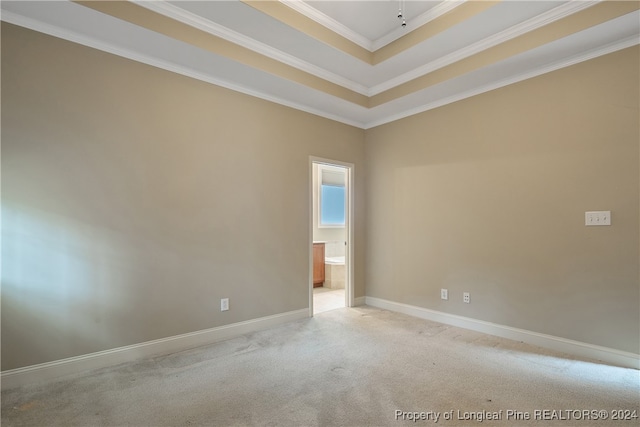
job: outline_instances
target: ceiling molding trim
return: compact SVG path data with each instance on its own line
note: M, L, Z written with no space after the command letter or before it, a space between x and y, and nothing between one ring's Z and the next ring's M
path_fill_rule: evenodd
M468 1L463 3L448 13L441 16L437 19L432 20L429 24L417 28L373 53L373 59L372 64L377 65L412 49L426 41L443 33L459 25L463 25L474 17L482 14L504 1L505 0L483 0L479 1Z
M640 44L640 38L635 35L622 40L561 60L530 71L513 76L494 82L457 94L444 98L395 114L390 115L383 118L366 123L363 129L368 129L408 117L433 109L503 87L545 74L605 55L611 53Z
M454 78L503 61L511 57L587 30L598 25L608 22L637 11L639 7L638 2L612 1L603 1L594 4L590 7L551 23L485 50L473 56L468 57L384 92L378 94L369 98L369 107L373 108L396 99L401 98L426 88Z
M603 0L582 1L584 0L573 0L569 3L564 4L535 17L481 40L466 47L453 52L440 58L394 78L370 88L367 96L371 97L434 71L495 46L578 12L594 5Z
M202 81L234 91L315 115L356 127L364 129L364 123L333 114L269 94L199 72L187 67L139 53L128 49L71 31L11 12L2 10L2 21L6 22L95 49L161 69Z
M280 2L302 14L367 50L373 52L402 37L407 34L407 28L399 28L378 39L373 41L361 35L306 3L307 2L296 0L279 0ZM427 11L408 21L407 26L414 30L447 13L469 0L446 0Z
M211 34L270 58L311 74L315 76L363 95L368 96L369 89L365 86L331 72L323 68L314 65L239 33L171 4L163 0L149 1L129 0L137 5L162 15Z
M466 91L443 98L394 114L389 114L376 120L368 121L353 120L343 115L336 115L324 110L315 108L279 97L197 71L185 66L162 60L146 55L72 31L12 12L2 10L2 21L46 34L152 66L202 81L231 90L328 119L359 128L368 129L414 115L496 89L554 71L630 47L640 44L640 37L636 34L627 38L582 53L559 61L553 62L529 71L506 78ZM375 114L375 108L367 114Z
M373 41L359 34L330 17L304 2L305 1L287 0L278 0L283 4L287 6L310 19L311 19L352 42L369 51L373 51Z
M253 51L189 25L167 17L129 1L106 1L74 0L75 3L116 19L142 28L146 31L168 37L195 47L212 54L217 57L231 60L238 64L242 64L269 75L276 76L328 94L363 107L368 107L368 97L329 81ZM309 21L307 18L276 2L262 2L262 4L276 5ZM330 31L314 22L312 23L328 33Z
M372 65L373 55L368 49L362 47L303 14L278 1L250 0L238 0L245 4L285 24L294 29L347 54L367 64Z
M451 11L457 7L465 3L468 0L445 0L424 13L406 22L408 26L404 28L400 27L388 34L372 42L372 51L376 51L402 37L407 34L407 28L409 27L414 30L430 22Z

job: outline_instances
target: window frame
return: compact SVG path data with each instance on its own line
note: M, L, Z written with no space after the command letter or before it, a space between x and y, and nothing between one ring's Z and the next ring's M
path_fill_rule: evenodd
M346 228L346 205L347 201L346 186L346 173L332 168L325 165L319 165L318 170L318 224L317 222L318 228ZM341 187L344 193L343 206L343 223L324 223L323 220L322 210L323 204L323 174L325 171L345 173L345 183L341 186L336 184L335 187Z

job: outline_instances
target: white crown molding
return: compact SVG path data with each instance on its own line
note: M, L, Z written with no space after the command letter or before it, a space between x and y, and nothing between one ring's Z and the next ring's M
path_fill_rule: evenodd
M373 96L434 71L495 46L573 14L592 6L603 0L582 1L582 0L573 0L535 17L481 40L466 47L439 58L436 60L370 88L366 96Z
M83 35L27 17L4 10L2 10L2 20L14 24L93 48L202 81L298 110L363 129L368 129L455 102L473 96L584 61L635 45L640 43L639 37L634 36L588 52L514 76L463 92L439 99L402 111L387 113L384 117L373 120L367 120L367 116L375 115L375 108L364 114L362 121L349 118L347 113L340 115L332 113L325 109L318 109L302 103L296 102L235 83L218 78L210 74L204 74L188 67L163 60ZM359 107L352 106L353 118L357 112L353 109Z
M487 49L597 4L604 0L573 0L535 17L475 43L401 75L370 88L350 80L300 59L185 10L163 0L150 1L132 0L136 4L158 13L266 56L363 95L370 97L400 85ZM343 25L302 1L280 0L284 4L337 32L331 25L331 21L340 26ZM438 5L409 22L415 26L423 25L461 5L465 1L449 0ZM399 28L399 32L394 32L398 38L406 33ZM380 43L389 44L392 39ZM356 33L343 26L346 30Z
M242 34L234 31L172 4L164 0L147 1L143 0L131 0L136 4L147 9L211 34L270 58L298 69L363 95L368 93L367 87L322 68L309 63Z
M283 4L307 17L365 49L372 51L374 42L367 38L361 35L323 13L309 5L306 2L298 0L278 0Z
M370 88L300 59L192 13L163 0L150 1L132 0L135 4L236 44L355 92L370 97L429 73L523 34L594 5L603 0L573 0L554 9L473 44L401 75ZM434 19L462 4L465 1L447 0L411 21L421 25ZM323 15L326 19L332 20L303 1L279 0L284 4L297 10L305 10L317 18Z
M554 71L586 61L636 45L640 44L640 39L636 35L627 38L587 52L546 65L545 66L482 86L428 103L415 108L409 109L399 113L386 116L382 119L371 121L365 124L364 129L368 129L408 117L480 94L548 73Z
M309 317L309 312L307 308L297 310L189 333L93 353L6 371L2 372L1 378L2 390L23 386L29 384L51 381L64 376L112 366L122 363L135 361L154 356L173 353L214 343L219 341L262 330Z
M372 42L371 50L375 51L406 35L408 27L412 31L451 11L466 2L468 0L445 0L422 14L408 21L407 22L407 27L400 27L388 34Z
M302 14L336 33L371 52L375 51L400 38L407 34L407 28L415 29L447 13L467 0L446 0L420 15L406 22L408 27L401 27L374 41L367 38L354 31L301 0L279 0L280 2Z
M251 96L332 120L363 129L364 123L333 114L269 94L218 78L208 74L204 74L184 66L162 60L89 37L30 18L10 12L2 10L2 21L14 24L89 47L172 72Z
M365 300L367 305L457 327L518 341L581 357L593 359L617 366L636 369L640 369L640 355L619 350L540 333L485 321L428 309L402 303L367 296Z

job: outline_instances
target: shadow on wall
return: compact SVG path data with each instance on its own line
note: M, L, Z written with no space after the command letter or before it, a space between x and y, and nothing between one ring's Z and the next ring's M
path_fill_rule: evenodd
M132 341L130 321L124 313L143 300L144 296L132 291L130 284L137 274L133 270L127 278L120 268L118 277L114 277L113 266L131 262L131 252L119 248L110 232L57 215L28 209L2 200L2 308L2 367L3 371L108 349ZM128 298L122 298L123 286L128 288Z
M100 312L86 302L90 299L88 283L101 273L86 260L88 247L82 242L95 237L89 229L71 227L62 219L44 213L28 212L25 208L2 202L2 369L4 370L42 362L69 352L77 340L99 341L100 337L89 325L100 321ZM27 360L15 353L18 348L21 355L32 354L32 358ZM53 349L53 354L42 354ZM109 304L106 299L101 304Z

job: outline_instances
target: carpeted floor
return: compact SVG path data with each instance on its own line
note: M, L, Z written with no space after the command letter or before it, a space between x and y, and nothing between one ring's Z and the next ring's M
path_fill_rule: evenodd
M571 358L528 345L369 307L333 309L310 318L189 351L121 365L71 377L46 385L17 388L2 393L1 426L253 426L352 426L435 425L454 426L557 426L638 426L640 407L640 372ZM630 420L612 421L616 415ZM596 415L607 420L593 420Z

